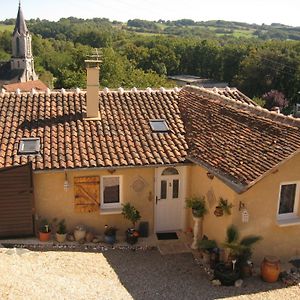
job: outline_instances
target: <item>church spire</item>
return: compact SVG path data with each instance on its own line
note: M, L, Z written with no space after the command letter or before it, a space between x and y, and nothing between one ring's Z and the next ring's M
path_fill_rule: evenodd
M21 5L21 1L19 1L19 5L18 14L17 16L16 23L13 34L15 34L17 31L20 35L25 34L29 31L28 30L27 27L22 10Z
M23 14L21 6L21 2L19 0L19 5L16 23L12 38L12 47L11 70L21 70L22 74L19 80L23 82L31 80L36 80L37 76L34 70L34 61L32 53L32 48L31 44L32 38L30 33L28 30Z

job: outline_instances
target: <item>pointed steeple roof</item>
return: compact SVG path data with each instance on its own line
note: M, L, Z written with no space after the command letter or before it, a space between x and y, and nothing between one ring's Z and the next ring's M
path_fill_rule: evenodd
M19 6L18 13L16 21L16 23L13 34L15 34L17 31L20 34L26 34L28 31L27 27L23 14L21 6L21 2L19 2Z

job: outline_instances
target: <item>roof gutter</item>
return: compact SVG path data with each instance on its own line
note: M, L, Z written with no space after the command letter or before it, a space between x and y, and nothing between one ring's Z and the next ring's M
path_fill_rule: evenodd
M165 164L145 165L140 165L136 166L136 165L127 166L123 166L99 167L76 168L62 168L58 169L40 170L33 170L34 175L35 174L54 173L66 172L64 171L72 172L85 171L104 170L111 170L124 169L143 168L150 168L167 167L184 166L191 165L191 163L187 161L186 162L171 164Z

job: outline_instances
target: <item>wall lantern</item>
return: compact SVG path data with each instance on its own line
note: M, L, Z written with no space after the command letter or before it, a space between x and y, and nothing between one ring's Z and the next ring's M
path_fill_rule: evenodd
M214 174L213 174L209 172L207 172L207 176L211 181L214 177Z
M67 192L69 190L70 186L70 184L68 178L66 170L64 173L65 177L64 182L64 191Z

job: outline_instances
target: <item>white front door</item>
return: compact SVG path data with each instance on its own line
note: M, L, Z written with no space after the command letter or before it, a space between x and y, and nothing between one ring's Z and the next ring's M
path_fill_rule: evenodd
M155 210L156 232L173 231L183 229L184 203L184 189L182 171L181 167L176 168L170 167L165 168L158 168L156 171L156 208Z

